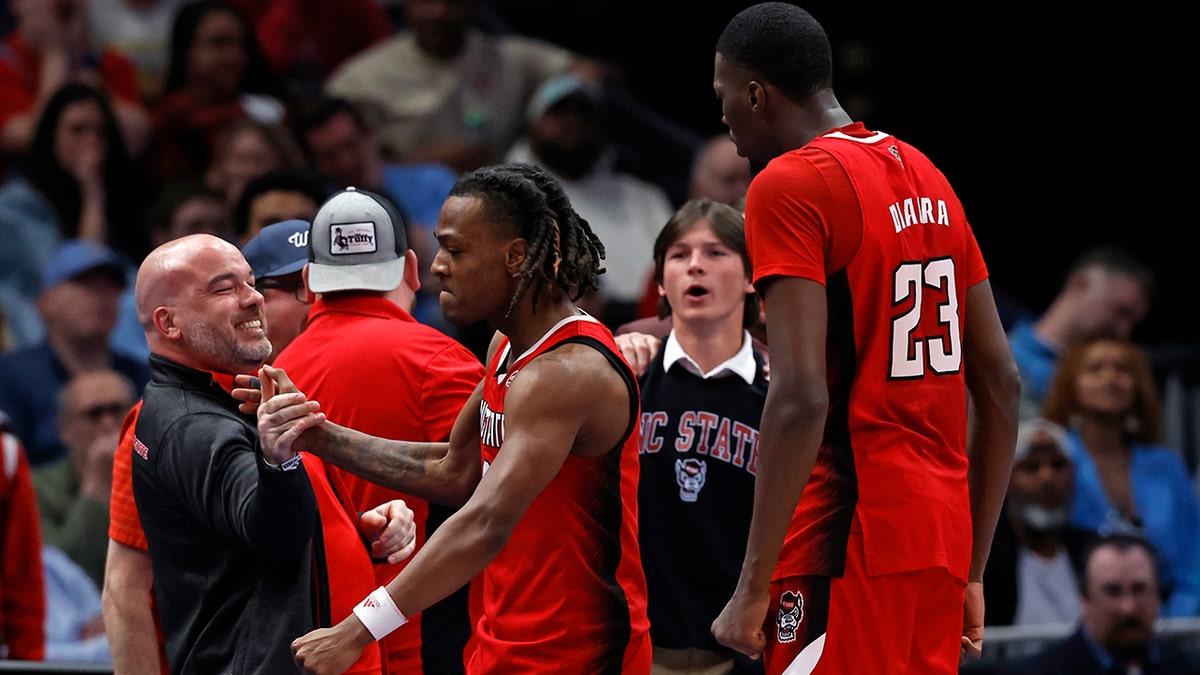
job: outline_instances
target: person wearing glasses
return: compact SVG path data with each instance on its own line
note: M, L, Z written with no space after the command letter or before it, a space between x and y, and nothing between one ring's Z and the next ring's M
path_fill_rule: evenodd
M121 422L135 401L135 389L127 376L108 368L79 373L71 378L59 394L59 412L57 418L59 434L68 450L67 456L34 470L33 479L37 497L43 543L61 549L101 588L106 551L113 457L116 450Z
M266 226L243 247L243 255L250 264L255 276L255 287L264 297L268 337L272 345L272 351L266 362L273 363L275 357L301 333L306 325L311 302L301 274L302 269L308 261L308 238L310 222L298 219L291 219Z

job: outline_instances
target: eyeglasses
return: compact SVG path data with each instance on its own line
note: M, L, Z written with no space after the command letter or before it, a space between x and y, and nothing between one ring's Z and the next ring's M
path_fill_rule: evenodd
M274 289L292 293L297 300L306 304L308 303L308 296L306 286L302 283L290 282L271 279L256 280L255 289L261 293L267 290Z
M97 423L107 416L122 419L131 407L131 405L123 402L114 402L112 403L103 403L94 405L79 411L79 414L85 417L93 423Z

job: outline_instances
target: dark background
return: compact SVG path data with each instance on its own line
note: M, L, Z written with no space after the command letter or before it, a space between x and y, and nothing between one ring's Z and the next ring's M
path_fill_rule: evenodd
M1185 19L1154 4L1126 5L1109 12L1092 5L1073 11L1046 3L1031 9L1008 4L957 3L958 7L865 6L847 2L814 2L803 5L823 23L835 48L835 90L844 107L869 126L904 138L931 156L957 188L990 266L993 287L1032 312L1040 312L1054 296L1073 257L1094 244L1115 243L1153 264L1161 284L1150 315L1134 335L1146 343L1200 343L1200 323L1193 315L1200 286L1192 270L1200 242L1196 204L1197 166L1191 159L1193 112L1183 101L1194 96L1197 36L1187 29ZM714 43L728 19L751 2L544 0L492 0L493 20L619 65L629 94L689 132L701 137L724 130L711 84Z

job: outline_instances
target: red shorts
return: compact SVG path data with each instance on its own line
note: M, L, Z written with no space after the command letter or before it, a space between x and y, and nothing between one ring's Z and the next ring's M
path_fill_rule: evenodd
M850 673L857 675L894 675L900 673L957 675L959 662L965 583L941 567L870 577L865 572L862 534L854 531L849 536L845 571L842 577L802 576L783 578L771 583L771 606L764 628L767 637L764 658L767 675L824 675Z

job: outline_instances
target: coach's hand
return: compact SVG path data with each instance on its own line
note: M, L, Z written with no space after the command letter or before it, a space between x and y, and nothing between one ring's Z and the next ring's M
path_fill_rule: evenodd
M261 384L261 401L257 408L258 427L260 444L264 458L272 464L279 464L295 456L298 451L292 446L306 430L319 426L325 422L325 415L319 411L320 405L315 401L310 401L294 385L283 370L264 365L258 374Z

